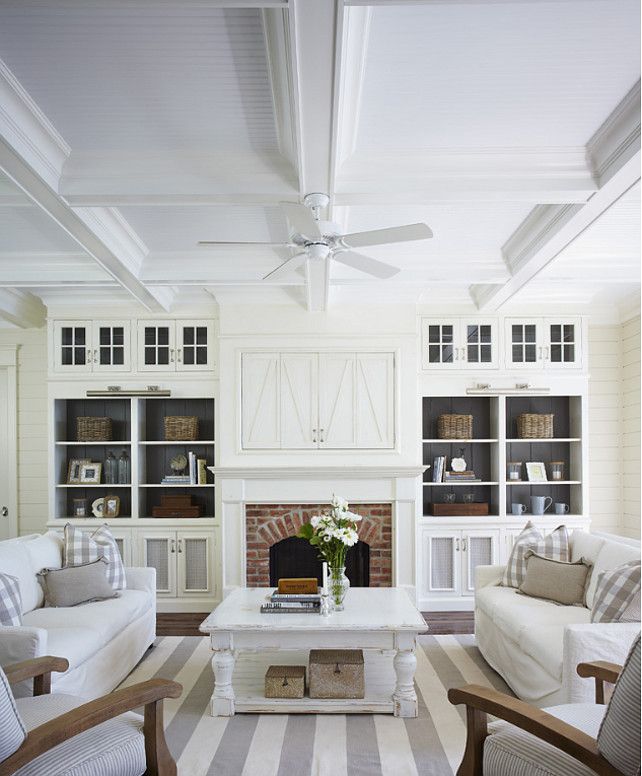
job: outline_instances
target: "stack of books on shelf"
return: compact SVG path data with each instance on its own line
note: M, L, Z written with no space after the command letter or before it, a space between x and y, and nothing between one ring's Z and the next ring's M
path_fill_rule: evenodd
M432 476L432 482L435 483L447 482L451 483L462 482L481 482L482 480L475 475L474 471L463 471L459 472L446 470L446 456L438 456L434 458Z
M276 589L268 599L266 603L261 605L261 612L278 614L285 613L320 613L321 601L321 597L319 593L298 593L288 594L280 593Z
M443 475L443 482L481 482L480 478L476 477L474 471L463 471L461 472L445 471Z
M161 481L161 485L203 485L207 484L207 480L206 467L207 463L206 459L202 458L197 459L196 455L191 451L187 453L188 465L188 473L183 475L166 475Z

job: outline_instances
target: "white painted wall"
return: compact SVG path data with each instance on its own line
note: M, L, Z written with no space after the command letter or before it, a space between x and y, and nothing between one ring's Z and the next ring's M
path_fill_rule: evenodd
M47 361L47 345L46 328L25 330L0 329L0 344L18 344L17 392L18 391L18 529L20 535L45 530L47 515Z
M622 479L621 486L622 516L621 533L627 536L640 538L641 477L640 434L640 352L641 344L640 329L641 321L639 315L622 324L620 328L621 344L621 379L622 413L621 419Z

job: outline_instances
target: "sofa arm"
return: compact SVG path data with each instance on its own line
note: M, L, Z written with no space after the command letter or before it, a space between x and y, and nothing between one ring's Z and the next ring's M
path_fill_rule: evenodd
M126 583L128 588L148 592L155 600L156 594L156 569L151 567L128 567L125 569L126 577Z
M577 673L577 664L599 660L605 660L619 664L623 664L634 639L640 631L640 623L584 623L567 625L564 634L562 677L562 687L565 697L562 703L594 702L594 682L589 678L581 678Z
M480 565L475 568L474 575L476 590L489 586L496 586L500 584L505 569L505 565Z
M47 631L43 628L24 626L0 626L0 666L5 666L23 662L35 658L47 655ZM33 681L23 681L13 686L12 690L15 697L30 697L33 693Z

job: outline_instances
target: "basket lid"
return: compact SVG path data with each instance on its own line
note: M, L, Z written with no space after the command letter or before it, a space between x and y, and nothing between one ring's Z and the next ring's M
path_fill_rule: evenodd
M328 650L314 649L310 651L310 663L327 664L363 664L363 650Z
M266 673L266 678L281 678L285 677L292 678L300 678L305 677L305 666L295 665L270 665Z

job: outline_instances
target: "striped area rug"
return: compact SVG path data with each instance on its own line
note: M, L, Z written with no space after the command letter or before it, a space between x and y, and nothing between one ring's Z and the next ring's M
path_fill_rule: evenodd
M174 679L184 686L181 699L165 701L166 736L181 776L452 776L460 763L465 737L464 708L449 705L446 694L448 688L468 683L481 684L509 692L503 681L483 660L471 635L420 637L416 682L420 715L415 719L401 719L386 715L268 715L240 714L230 718L211 718L208 706L213 686L209 640L201 637L166 637L160 639L122 686L155 677Z

